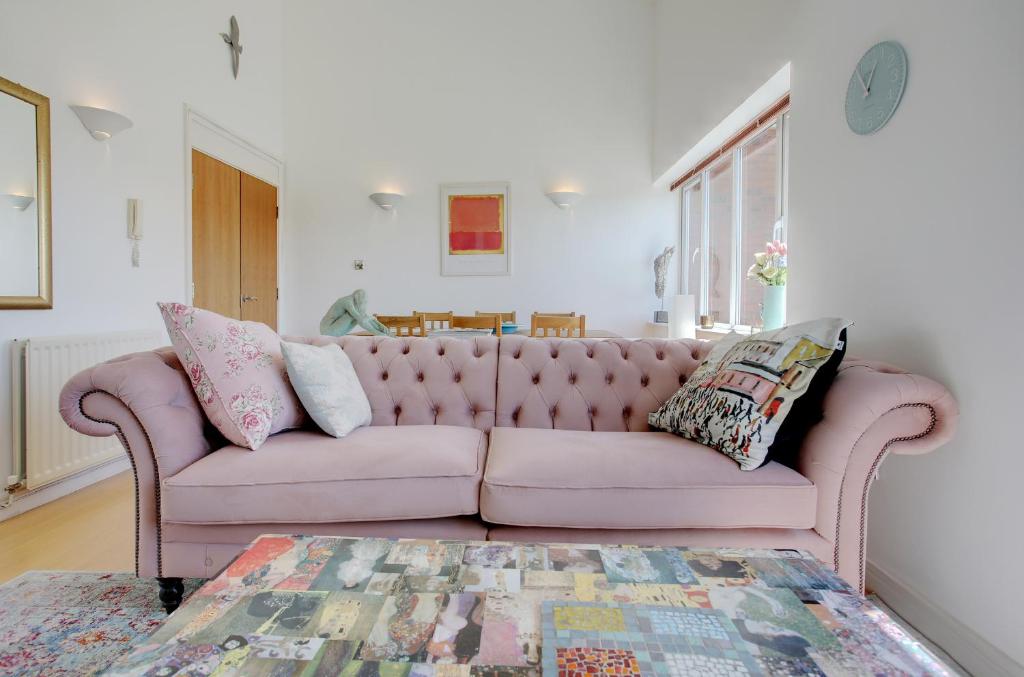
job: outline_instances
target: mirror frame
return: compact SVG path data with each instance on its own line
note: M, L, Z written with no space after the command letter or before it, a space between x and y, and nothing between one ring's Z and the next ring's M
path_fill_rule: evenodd
M51 309L53 305L52 295L51 200L50 108L50 98L0 76L0 92L10 95L35 107L37 181L36 198L38 223L37 232L38 254L38 294L34 296L0 296L0 309Z

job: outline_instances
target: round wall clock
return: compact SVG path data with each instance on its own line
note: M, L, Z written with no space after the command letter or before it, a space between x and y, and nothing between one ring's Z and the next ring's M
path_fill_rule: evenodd
M846 117L850 130L861 135L871 134L882 128L892 116L899 104L906 84L908 66L906 53L899 43L892 41L877 43L867 51L857 65L848 85L845 107Z

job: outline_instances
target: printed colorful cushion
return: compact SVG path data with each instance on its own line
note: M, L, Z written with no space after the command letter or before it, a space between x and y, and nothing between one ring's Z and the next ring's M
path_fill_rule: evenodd
M304 420L304 412L288 380L280 349L280 336L263 323L234 320L209 311L177 303L157 303L162 315L177 356L186 370L199 401L211 423L233 444L255 450L273 433L300 426Z
M322 430L333 437L342 438L357 428L369 425L372 419L371 406L350 359L337 344L318 346L282 341L280 345L290 381L307 413Z
M822 400L837 371L846 348L845 331L850 323L840 318L827 318L743 337L732 334L718 342L706 359L680 389L656 412L649 414L649 425L671 432L719 450L738 462L742 470L753 470L774 459L786 463L790 461L807 431L820 417Z

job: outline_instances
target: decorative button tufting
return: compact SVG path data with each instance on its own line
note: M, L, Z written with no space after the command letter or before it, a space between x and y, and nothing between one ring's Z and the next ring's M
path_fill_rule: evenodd
M376 354L378 351L378 347L375 345L373 345L370 350L371 355L372 354Z
M518 351L513 354L513 359L520 359L520 351L519 353Z
M540 379L539 376L540 375L534 375L532 379L533 384L538 384Z
M605 380L607 384L611 384L612 383L614 379L612 374L607 374L605 378Z
M686 381L686 376L681 374L679 377L678 381L680 386L684 385Z
M557 350L552 350L551 354L551 358L554 359L558 359L558 354L559 354Z
M641 378L640 383L642 387L646 387L649 383L649 377L646 375L642 375Z
M518 421L520 410L521 409L517 408L512 412L512 420L514 421Z
M438 353L439 356L444 356L445 354L445 350L443 346L439 348Z
M417 374L417 381L419 382L423 382L424 380L424 374L421 372Z
M589 358L593 358L594 354L592 349L588 349L587 353L587 357Z
M394 409L394 413L397 417L398 416L400 415L402 410L400 406L396 406Z
M385 381L388 380L389 376L387 372L383 372L381 376L381 379Z
M551 407L549 413L551 418L553 419L556 417L557 413L557 408L555 407Z
M660 351L656 354L656 358L659 360L664 360L664 353Z
M454 382L457 383L461 382L461 374L457 373L456 373L453 378Z
M624 418L626 418L630 417L631 413L631 408L627 406L623 408L622 413Z
M406 346L403 346L402 354L409 354L410 352L410 348L408 345L404 345Z
M568 380L569 384L575 384L576 382L576 376L575 374L571 374L568 376Z

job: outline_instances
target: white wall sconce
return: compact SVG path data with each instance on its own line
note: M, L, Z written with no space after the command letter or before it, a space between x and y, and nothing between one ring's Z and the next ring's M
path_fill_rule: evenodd
M374 202L380 208L387 211L391 211L398 207L403 198L403 195L396 193L388 193L382 192L380 193L374 193L369 196L370 200Z
M116 134L132 127L133 123L130 119L118 113L108 110L94 107L73 105L69 107L76 113L83 125L97 141L106 141Z
M559 209L569 209L575 206L583 196L579 192L564 191L548 192L546 195Z
M4 194L3 196L11 208L21 211L26 210L34 201L34 197L30 196L15 194Z

